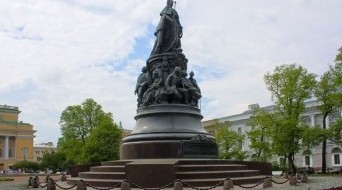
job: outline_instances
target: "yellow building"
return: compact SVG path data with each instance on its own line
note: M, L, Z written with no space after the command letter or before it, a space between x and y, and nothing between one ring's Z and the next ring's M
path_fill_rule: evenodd
M18 120L18 116L20 112L18 107L4 105L0 105L0 170L8 169L9 166L12 165L18 161L25 160L33 161L34 157L33 140L35 131L32 125Z

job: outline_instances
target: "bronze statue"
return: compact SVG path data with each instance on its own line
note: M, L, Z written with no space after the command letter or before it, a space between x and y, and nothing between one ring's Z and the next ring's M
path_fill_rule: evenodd
M159 23L155 32L156 39L154 47L151 53L151 56L163 53L175 52L176 50L181 48L181 42L180 38L181 38L183 34L182 31L182 27L179 21L179 17L177 12L176 11L173 7L173 2L172 0L168 0L167 5L160 14L161 18Z
M182 103L189 104L188 99L189 101L189 95L186 82L185 84L184 81L184 72L181 71L180 67L176 67L174 70L168 77L165 84L166 88L166 89L165 93L169 95L173 95L173 100L172 98L171 103L173 102L178 103Z
M190 92L191 101L191 105L196 106L198 106L198 101L201 97L201 91L198 85L197 86L197 81L192 77L194 77L194 73L192 70L190 73L190 76L188 80L190 83L192 87L192 90Z
M135 90L135 94L139 95L138 96L138 106L139 108L142 103L142 101L143 95L148 88L150 84L151 83L149 73L148 75L147 70L145 66L142 68L142 72L138 77L137 82Z
M154 82L149 87L143 95L142 106L147 106L152 104L156 104L160 103L161 95L162 97L163 87L163 80L159 75L157 71L154 71L152 75L153 75L152 77Z

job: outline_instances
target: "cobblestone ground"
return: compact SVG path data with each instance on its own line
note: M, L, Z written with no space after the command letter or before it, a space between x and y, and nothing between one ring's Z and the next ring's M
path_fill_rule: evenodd
M309 177L309 183L307 184L300 184L296 186L289 186L288 182L282 185L278 185L274 184L274 187L270 188L266 188L269 190L309 190L307 189L314 190L320 190L329 188L334 187L341 187L342 185L342 176L340 175L341 176L319 177ZM15 177L15 181L11 182L0 182L0 190L27 190L27 182L29 177L28 176L24 176L19 179L16 179ZM59 182L60 185L66 188L72 186L70 185L69 185L64 182ZM233 190L241 190L245 188L243 188L235 186ZM262 185L260 185L252 189L262 189ZM46 190L46 188L37 188L39 189L34 189L37 190ZM284 180L285 179L274 179L280 182ZM218 186L217 190L222 190L223 188ZM183 189L190 190L190 188L189 188L185 188ZM88 190L92 190L92 188L87 188ZM58 179L58 176L53 178ZM114 188L117 190L120 188ZM60 188L56 188L58 189L60 190ZM74 190L77 188L73 188ZM43 178L42 176L41 179Z

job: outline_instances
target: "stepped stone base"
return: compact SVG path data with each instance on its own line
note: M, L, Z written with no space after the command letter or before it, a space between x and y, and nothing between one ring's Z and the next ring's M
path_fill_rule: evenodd
M213 186L221 182L228 177L236 183L241 184L251 184L256 183L264 179L264 177L272 175L271 164L267 163L235 161L229 160L207 159L140 159L138 160L127 160L103 162L101 166L91 167L89 172L80 172L78 178L72 178L68 179L68 184L74 184L81 179L90 184L97 187L112 187L126 180L141 187L148 188L158 188L171 183L178 179L186 183L196 187L208 187Z

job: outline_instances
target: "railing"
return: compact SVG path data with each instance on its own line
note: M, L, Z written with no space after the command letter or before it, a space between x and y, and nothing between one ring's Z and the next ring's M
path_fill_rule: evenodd
M82 180L77 181L75 184L68 187L64 187L55 182L62 181L66 181L67 178L64 174L59 180L55 180L49 176L46 177L45 181L40 183L38 176L32 177L29 178L29 182L28 187L37 188L47 188L47 190L56 190L56 186L57 187L63 190L68 190L76 187L77 190L87 190L87 186L97 190L112 190L120 187L121 190L131 190L131 187L136 188L143 190L162 190L173 186L173 190L183 190L183 187L187 187L196 190L210 190L222 186L224 190L229 190L234 188L234 185L244 189L251 189L263 184L263 188L273 187L273 183L278 184L284 184L289 182L289 185L294 186L300 183L308 183L308 178L306 174L302 175L303 176L298 175L289 177L289 178L282 181L275 180L271 177L266 177L259 182L253 185L245 185L239 184L235 182L229 178L227 178L213 186L205 188L201 188L193 186L183 181L178 179L163 186L158 188L146 188L132 182L126 180L111 187L105 188L96 187Z

